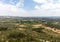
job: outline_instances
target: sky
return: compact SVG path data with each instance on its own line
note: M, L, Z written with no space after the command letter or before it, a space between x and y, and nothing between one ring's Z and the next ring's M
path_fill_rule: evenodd
M60 0L0 0L0 16L15 16L28 17L34 17L47 16L60 16Z

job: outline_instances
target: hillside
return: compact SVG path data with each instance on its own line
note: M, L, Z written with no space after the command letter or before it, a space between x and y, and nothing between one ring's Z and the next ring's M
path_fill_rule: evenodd
M55 19L52 21L51 22L52 19L47 20L42 18L38 19L40 18L24 18L26 19L22 18L18 18L17 20L17 18L11 19L13 18L5 19L7 18L0 20L0 42L60 42L60 23L59 25L60 21L59 20L58 22L59 18L56 22ZM50 21L49 22L49 20L50 20Z

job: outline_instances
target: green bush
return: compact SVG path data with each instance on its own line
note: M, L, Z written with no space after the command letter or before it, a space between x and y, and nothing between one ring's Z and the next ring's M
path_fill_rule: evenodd
M14 31L10 33L8 37L11 38L23 38L27 36L25 34L18 31Z

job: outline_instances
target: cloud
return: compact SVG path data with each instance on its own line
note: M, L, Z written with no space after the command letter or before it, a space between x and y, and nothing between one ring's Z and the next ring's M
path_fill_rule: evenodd
M5 15L9 16L7 15L12 16L22 16L27 15L27 11L22 8L18 8L17 6L13 6L13 5L0 3L0 15L2 15L7 16Z
M60 11L59 13L60 9L60 0L32 0L36 3L39 3L36 5L35 6L36 11L35 9L33 13L39 15L40 16L60 16ZM41 4L43 5L38 5ZM34 13L34 12L35 12L36 13Z
M57 3L60 3L60 0L33 0L34 2L41 3L55 3L53 2Z
M12 1L13 4L12 0L10 0L10 3L8 4L7 4L2 1L0 1L0 17L1 15L6 16L23 16L24 17L29 16L27 17L31 16L35 16L33 17L37 16L35 17L42 16L60 16L60 5L59 7L60 3L59 4L60 1L59 0L55 2L56 1L50 0L32 0L36 3L39 3L37 4L36 4L34 8L36 9L32 10L27 10L21 7L24 7L24 0L19 0L18 3L14 4L16 5L11 4ZM42 5L40 5L41 2ZM28 3L27 2L27 4L28 4ZM38 6L38 4L39 4L39 5ZM28 6L27 5L27 7L28 7Z
M46 3L46 0L32 0L38 3Z
M20 0L16 5L18 7L23 7L24 5L24 0Z
M60 5L59 7L60 4L56 4L48 3L49 4L45 4L41 6L39 6L41 10L42 9L60 9Z
M30 14L32 12L28 11L22 8L22 5L19 4L23 4L23 2L20 1L20 2L18 2L16 5L12 5L12 4L5 4L2 2L0 3L0 16L21 16L21 17L29 17L29 16L34 16L35 14ZM22 2L20 3L20 2Z
M31 11L31 14L33 14L33 16L37 16L37 17L44 16L60 16L60 9L56 9L50 10L44 10L40 9L42 10L35 10ZM34 14L35 14L36 15L34 15Z
M23 2L23 0L20 0L16 5L8 4L4 4L1 0L0 3L0 17L1 15L4 16L28 16L28 11L27 11L22 8L23 4L22 6Z
M39 15L40 16L60 16L60 11L59 13L60 9L60 5L59 7L60 3L60 0L32 0L37 3L38 3L35 7L36 10L33 11L33 13ZM42 4L43 5L38 5L38 4ZM36 13L34 13L34 12L35 12Z
M34 17L37 16L35 17L44 16L60 16L60 10L59 9L55 9L51 10L50 8L50 10L40 9L38 7L35 7L39 9L32 10L30 11L29 11L22 9L24 8L19 8L16 6L9 4L0 3L0 15L7 16L21 16L25 17L29 16L27 17L31 16L29 17L34 16Z
M32 0L37 3L42 3L42 5L36 5L35 8L37 9L60 9L60 5L59 7L60 3L60 0ZM36 8L36 7L37 7L38 8ZM41 8L39 8L39 7L40 7Z

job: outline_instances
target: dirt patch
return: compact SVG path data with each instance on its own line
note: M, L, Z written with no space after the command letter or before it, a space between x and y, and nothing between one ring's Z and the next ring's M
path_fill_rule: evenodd
M26 30L22 28L21 28L17 28L17 30Z
M27 27L24 25L18 25L21 27Z
M42 27L48 30L50 30L57 33L60 33L60 30L55 28L48 27L41 24L37 24L32 26L34 27L32 28L37 28Z
M43 25L39 24L35 24L37 25L33 25L33 28L38 28Z

